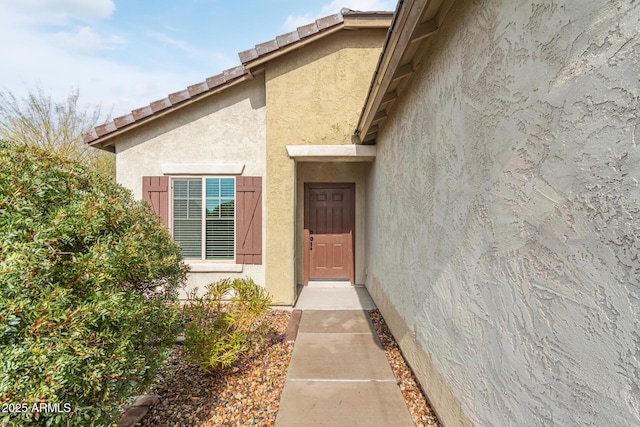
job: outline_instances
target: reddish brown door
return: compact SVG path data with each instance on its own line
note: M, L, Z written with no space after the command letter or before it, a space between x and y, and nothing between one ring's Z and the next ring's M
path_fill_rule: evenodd
M305 184L305 280L333 280L338 279L354 281L354 234L355 212L355 184L351 183L343 184L334 184Z

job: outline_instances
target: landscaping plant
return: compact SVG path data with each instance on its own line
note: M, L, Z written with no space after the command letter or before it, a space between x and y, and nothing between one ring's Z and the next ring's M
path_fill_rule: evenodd
M88 170L77 162L54 156L38 148L0 141L0 407L0 425L41 426L111 426L119 417L119 406L127 398L144 390L153 378L179 328L177 301L179 287L185 282L187 270L178 247L145 203L133 200L130 192L103 175Z
M266 325L260 321L260 316L268 310L271 300L266 291L249 278L233 279L228 278L208 285L205 294L199 298L195 290L191 293L189 302L184 306L183 314L186 320L184 353L191 362L199 365L203 370L208 371L229 367L239 358L242 353L248 351L254 343L261 340L266 330Z

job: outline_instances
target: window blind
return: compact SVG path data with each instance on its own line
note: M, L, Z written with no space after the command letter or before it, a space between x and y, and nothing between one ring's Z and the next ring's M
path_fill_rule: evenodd
M221 260L233 260L235 252L235 180L231 178L200 178L198 179L174 179L173 184L173 232L174 240L180 244L185 258L196 259Z
M235 194L234 178L206 178L206 251L205 258L215 260L234 260L234 255L235 233L234 234Z
M201 258L202 254L202 179L196 180L174 180L173 193L173 230L174 240L181 245L184 258Z

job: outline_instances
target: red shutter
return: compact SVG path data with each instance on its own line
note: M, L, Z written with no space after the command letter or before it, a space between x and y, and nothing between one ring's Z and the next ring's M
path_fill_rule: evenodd
M236 264L262 264L262 177L256 177L238 176L236 179Z
M162 218L162 224L166 227L168 227L168 220L169 212L168 208L169 180L169 176L144 176L142 189L143 195L143 200L146 200L151 206L154 212Z

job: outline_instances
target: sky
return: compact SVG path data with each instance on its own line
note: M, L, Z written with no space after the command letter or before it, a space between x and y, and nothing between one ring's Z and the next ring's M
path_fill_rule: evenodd
M223 0L0 0L0 89L22 99L28 92L39 88L56 100L63 100L75 89L79 90L81 106L89 108L100 106L105 119L118 117L221 72L240 64L237 53L320 18L338 12L344 7L356 10L394 10L397 0L263 0L257 1Z

